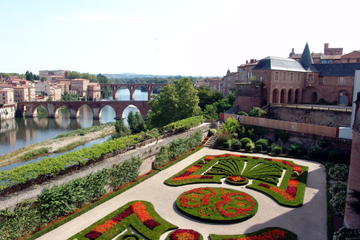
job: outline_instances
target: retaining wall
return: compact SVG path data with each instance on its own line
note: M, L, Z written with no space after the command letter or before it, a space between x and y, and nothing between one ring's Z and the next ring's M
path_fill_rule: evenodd
M0 209L13 208L19 203L26 200L36 199L36 198L44 189L67 183L78 178L84 177L105 168L111 168L115 165L121 164L127 160L135 157L139 157L144 160L141 166L140 165L139 176L151 170L152 163L155 159L156 154L159 152L162 146L170 143L174 140L180 138L186 138L198 130L203 131L203 138L206 136L210 125L209 123L204 123L200 125L182 133L165 137L158 140L154 139L146 141L146 144L142 143L138 144L135 149L107 158L103 160L82 168L76 171L55 177L50 180L39 185L32 186L23 190L4 196L0 197Z

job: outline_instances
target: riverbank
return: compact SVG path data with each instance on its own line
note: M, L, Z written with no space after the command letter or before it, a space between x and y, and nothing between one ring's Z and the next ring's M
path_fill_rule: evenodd
M51 155L49 154L68 151L74 148L96 139L102 138L111 134L115 133L115 129L113 123L109 123L98 126L71 131L67 133L58 135L58 136L52 139L24 147L13 152L0 156L0 167L8 165L17 162L26 161L42 156Z

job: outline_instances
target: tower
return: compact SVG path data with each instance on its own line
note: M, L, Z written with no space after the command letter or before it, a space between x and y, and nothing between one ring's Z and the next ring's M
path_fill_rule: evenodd
M307 70L309 70L312 64L313 64L313 60L310 52L308 43L306 43L305 47L302 54L300 61L301 65Z

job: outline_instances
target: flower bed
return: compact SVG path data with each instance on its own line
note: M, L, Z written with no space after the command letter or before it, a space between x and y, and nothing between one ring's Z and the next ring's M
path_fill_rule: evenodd
M198 232L193 230L187 229L178 229L173 232L169 234L165 240L203 240L203 239L202 235Z
M270 196L277 202L282 205L294 207L298 207L303 204L308 168L304 166L298 165L291 161L268 158L262 158L231 154L221 154L223 155L206 156L197 161L165 181L165 184L172 186L178 186L197 183L221 183L221 178L226 178L225 182L232 184L246 185L249 181L237 181L244 178L253 179L252 184L246 186L252 189L257 190ZM281 183L279 185L279 179L283 175Z
M272 227L270 228L266 228L249 234L235 235L220 235L210 234L210 240L298 240L297 235L285 229Z
M128 203L122 207L108 215L99 221L93 224L84 230L68 239L79 240L112 239L119 234L131 226L133 228L148 239L160 239L160 237L163 233L172 229L176 229L177 227L169 223L160 217L155 211L151 203L144 201L134 201ZM135 239L136 234L130 233L129 229L125 234L129 235Z
M189 216L198 219L213 222L238 222L250 218L256 214L258 206L257 201L251 196L243 192L225 188L197 188L189 191L185 192L178 197L176 201L176 205L179 210Z

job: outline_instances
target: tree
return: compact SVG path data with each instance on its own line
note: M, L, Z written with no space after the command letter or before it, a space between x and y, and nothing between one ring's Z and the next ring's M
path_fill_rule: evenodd
M240 125L237 119L231 117L229 118L225 121L224 128L224 130L232 134L236 133L240 127Z
M199 105L202 110L204 110L206 105L215 103L215 102L219 101L222 97L220 92L212 90L208 87L206 86L202 86L197 88L198 92L199 100Z
M206 119L218 119L219 115L217 112L217 110L214 104L208 104L210 105L206 105L204 111L204 115Z
M140 112L133 113L135 112L130 112L128 116L128 121L130 129L132 133L137 133L141 132L145 130L145 123L142 117L139 113Z
M159 127L175 121L190 117L195 116L201 113L201 110L199 106L199 98L197 94L197 91L194 87L191 79L187 78L182 78L184 79L177 80L173 83L165 86L162 92L149 102L151 109L149 113L149 118L150 122L153 127Z
M80 100L80 96L79 95L75 93L65 92L62 96L61 100L64 101L78 101Z
M40 79L39 75L34 74L30 71L26 71L25 75L25 79L29 81L33 81L32 82L35 80L40 80Z
M115 122L115 127L116 133L117 133L119 137L125 136L130 134L130 130L125 126L123 119L120 119Z

